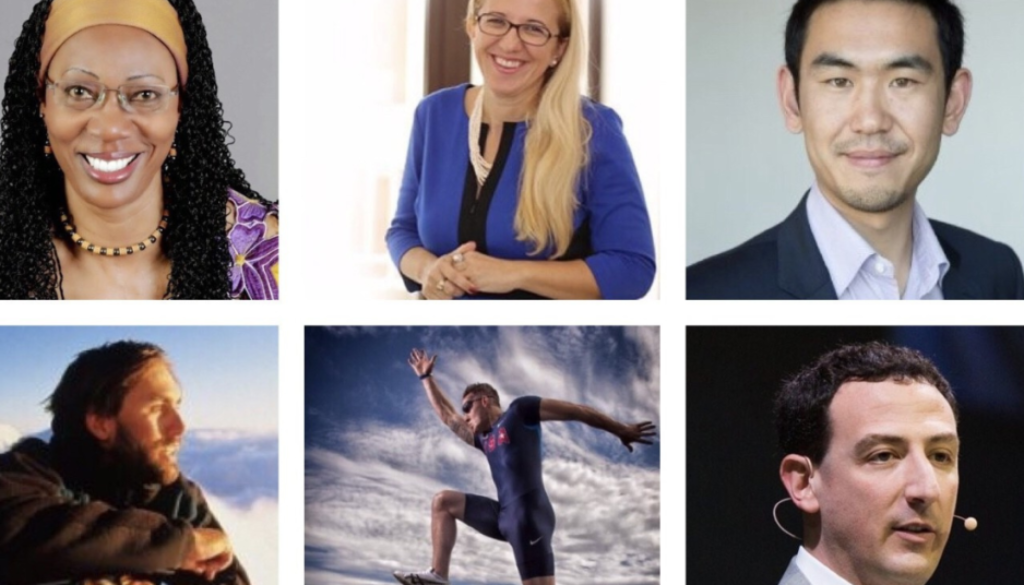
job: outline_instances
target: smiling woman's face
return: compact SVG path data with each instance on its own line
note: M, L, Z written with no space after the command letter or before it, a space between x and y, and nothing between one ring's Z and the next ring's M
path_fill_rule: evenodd
M162 194L161 167L172 146L179 117L179 96L170 96L167 107L157 112L127 112L119 102L116 89L125 84L155 85L176 88L178 84L175 61L166 47L154 36L138 28L116 25L104 25L85 29L74 35L57 50L45 75L49 82L61 84L61 88L47 86L41 107L53 153L65 176L66 195L70 203L73 197L88 205L103 209L115 209ZM102 103L81 111L61 104L56 92L65 91L77 82L107 87L108 94Z
M480 6L478 14L486 14L506 20L513 24L529 24L543 27L553 35L547 43L539 47L523 43L515 29L509 29L504 36L494 36L483 33L477 24L471 23L467 28L476 58L486 85L496 95L510 99L535 98L541 91L545 74L564 53L567 41L557 37L567 32L559 28L560 10L556 0L486 0Z

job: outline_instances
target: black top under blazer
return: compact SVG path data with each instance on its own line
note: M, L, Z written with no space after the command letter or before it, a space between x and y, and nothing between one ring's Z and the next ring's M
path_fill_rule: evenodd
M782 222L735 248L693 264L687 268L687 299L695 300L838 299L826 266L813 236L807 215L805 194L797 208ZM1019 258L1010 247L956 226L933 220L929 221L950 264L941 286L944 299L1024 299L1024 276Z

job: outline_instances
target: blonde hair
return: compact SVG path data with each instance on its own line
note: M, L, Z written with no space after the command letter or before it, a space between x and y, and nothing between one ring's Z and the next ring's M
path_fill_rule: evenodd
M555 0L560 7L559 32L567 46L558 64L547 72L537 109L529 122L525 142L524 162L520 178L520 193L514 224L518 240L534 244L530 254L539 254L550 248L554 249L552 260L565 254L572 238L574 212L579 204L576 193L582 171L588 160L588 147L592 128L583 115L579 86L585 55L584 27L578 21L577 0ZM467 26L475 26L477 14L484 0L468 0Z

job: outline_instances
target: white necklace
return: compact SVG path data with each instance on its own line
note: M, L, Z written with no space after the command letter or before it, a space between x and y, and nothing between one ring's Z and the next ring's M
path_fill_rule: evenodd
M482 116L484 88L481 86L473 105L469 122L469 148L471 163L474 169L478 184L478 186L482 186L486 180L492 168L492 164L485 159L480 149L480 136L482 125Z

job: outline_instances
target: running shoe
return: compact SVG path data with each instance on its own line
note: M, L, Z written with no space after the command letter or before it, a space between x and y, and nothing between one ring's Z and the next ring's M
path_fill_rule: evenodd
M396 571L392 573L396 580L404 585L449 585L449 581L439 575L431 568L426 571L420 572L406 572Z

